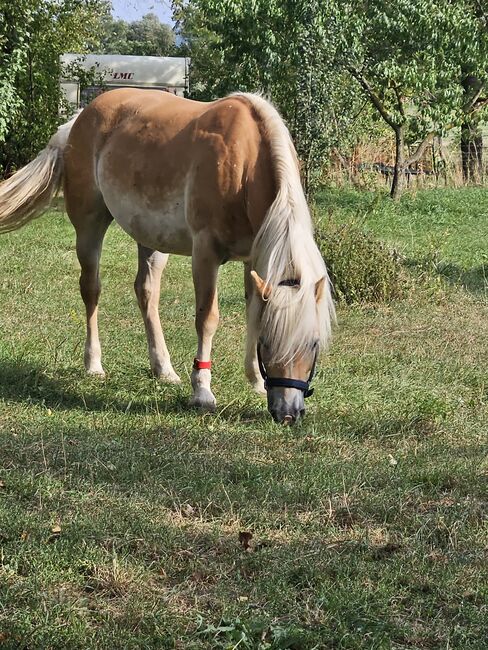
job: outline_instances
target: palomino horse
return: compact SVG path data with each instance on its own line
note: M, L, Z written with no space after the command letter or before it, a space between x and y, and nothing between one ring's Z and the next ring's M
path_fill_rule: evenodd
M62 182L67 212L76 232L76 249L81 269L80 290L86 308L87 330L84 359L87 373L103 375L97 320L97 306L100 293L99 261L104 235L113 218L138 244L138 264L135 289L145 325L152 373L168 383L180 381L172 366L161 327L158 310L161 275L170 253L191 256L196 305L197 350L191 377L193 392L190 404L212 411L216 403L211 388L211 345L219 318L216 286L219 266L228 259L244 261L248 332L245 366L246 375L257 391L267 393L269 411L278 422L291 423L304 413L304 402L320 347L329 340L334 311L326 268L314 240L310 215L301 185L295 150L283 121L272 105L257 95L239 93L210 103L192 101L159 91L120 89L103 94L61 128L37 158L0 185L0 233L18 228L43 212Z

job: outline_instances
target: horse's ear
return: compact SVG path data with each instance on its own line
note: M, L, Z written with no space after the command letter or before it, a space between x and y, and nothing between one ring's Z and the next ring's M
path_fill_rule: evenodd
M322 299L325 287L325 276L324 276L316 282L315 287L315 294L316 302L319 303Z
M272 289L271 285L267 284L257 273L256 271L252 270L250 273L254 281L257 290L259 294L264 301L268 300L271 293Z

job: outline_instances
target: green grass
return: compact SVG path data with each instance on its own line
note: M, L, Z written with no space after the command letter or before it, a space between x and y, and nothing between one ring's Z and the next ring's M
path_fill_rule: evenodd
M245 326L241 267L231 264L223 266L220 281L222 320L215 342L214 388L219 403L216 415L202 415L188 409L189 374L195 347L192 286L188 260L172 258L165 274L161 313L174 365L184 380L181 387L160 385L149 376L143 329L132 289L136 246L116 227L109 229L102 262L101 334L107 380L86 379L81 369L85 319L78 291L73 231L63 214L53 213L0 241L0 647L7 649L231 648L486 649L488 636L487 419L488 304L483 274L465 275L483 266L488 246L488 194L479 190L443 191L406 196L399 206L369 194L324 191L318 203L325 216L331 207L337 220L364 216L365 226L396 245L413 265L442 278L440 283L421 284L408 299L387 306L342 308L333 347L321 364L305 422L292 429L273 424L262 400L245 385L242 366ZM242 531L253 534L249 544L243 542ZM443 273L449 263L460 273Z
M357 192L337 189L322 192L318 200L319 209L326 213L331 210L338 221L354 218L359 221L364 221L371 230L383 239L398 248L406 256L408 265L423 268L428 267L452 283L462 285L470 291L488 294L488 201L486 188L474 188L433 190L404 195L399 205L386 201L384 194L377 192Z

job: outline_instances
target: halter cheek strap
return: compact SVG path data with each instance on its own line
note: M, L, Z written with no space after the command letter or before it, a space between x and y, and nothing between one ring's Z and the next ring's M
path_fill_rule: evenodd
M274 387L283 387L294 388L300 390L304 393L304 398L311 396L315 390L309 386L314 376L318 355L318 349L316 350L314 359L310 373L307 381L297 380L299 379L276 377L268 377L265 367L262 360L260 345L258 342L257 349L257 354L259 369L264 382L265 389L267 390Z

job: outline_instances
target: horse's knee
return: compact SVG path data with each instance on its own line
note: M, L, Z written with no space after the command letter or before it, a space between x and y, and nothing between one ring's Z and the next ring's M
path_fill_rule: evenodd
M143 311L147 311L151 300L152 295L152 291L150 286L146 282L142 282L136 278L134 285L134 289L140 309Z
M82 269L79 281L80 291L84 304L97 303L101 292L101 284L99 278L97 269Z
M196 315L195 324L197 332L203 336L213 336L218 326L219 322L219 310L213 310L206 314L204 309L200 309Z

